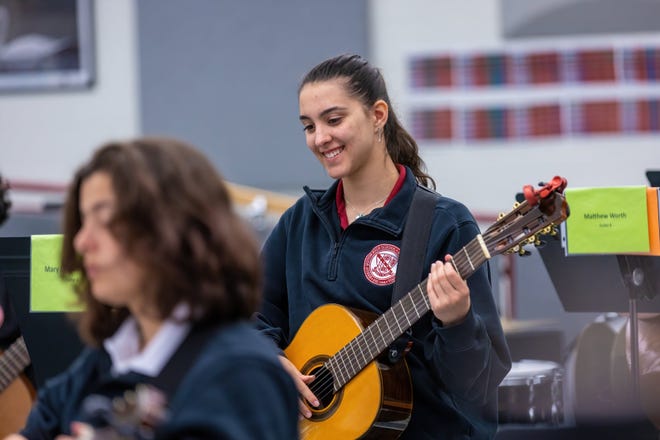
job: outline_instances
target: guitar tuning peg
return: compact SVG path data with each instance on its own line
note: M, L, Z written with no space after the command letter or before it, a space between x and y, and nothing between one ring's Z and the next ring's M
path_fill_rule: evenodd
M520 203L516 201L515 203L514 201L513 208L514 209L515 209L519 207L520 205Z
M518 252L519 255L525 257L523 256L527 256L531 255L531 252L522 247L521 246Z
M502 219L505 215L505 213L499 213L498 216L498 220Z
M547 243L543 240L541 240L540 234L537 234L533 237L535 237L534 246L537 247L541 247L545 245Z

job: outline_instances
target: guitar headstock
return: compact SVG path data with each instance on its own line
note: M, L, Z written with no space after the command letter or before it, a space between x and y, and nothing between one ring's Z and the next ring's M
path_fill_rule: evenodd
M145 440L153 438L155 429L168 418L167 397L162 391L151 385L145 384L138 384L135 388L127 390L121 395L112 398L101 395L90 395L85 398L82 404L82 417L90 422L75 422L72 426L74 440L111 440L126 439Z
M516 203L512 211L499 217L498 221L489 227L482 235L485 243L491 255L510 253L516 252L523 255L527 252L522 247L527 244L539 244L540 240L538 236L542 234L556 235L556 226L563 222L569 215L569 208L563 193L567 183L566 179L556 175L551 181L536 188L530 185L524 186L523 193L525 200L521 203Z

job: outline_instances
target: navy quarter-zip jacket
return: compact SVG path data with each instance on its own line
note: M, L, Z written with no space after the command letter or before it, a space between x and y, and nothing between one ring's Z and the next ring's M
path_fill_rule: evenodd
M265 272L263 305L257 317L257 326L274 340L281 349L286 348L307 316L322 304L335 303L380 314L390 308L394 275L404 227L417 183L411 170L406 168L403 186L384 207L376 209L342 229L336 202L337 181L326 191L305 189L306 194L284 213L266 241L262 251ZM472 309L460 324L445 327L428 312L412 328L413 349L406 355L413 386L413 409L411 419L402 439L486 439L494 437L497 427L497 388L512 364L490 286L488 267L484 264L468 280ZM447 197L439 197L435 210L424 264L429 270L432 263L460 250L480 232L476 221L464 205Z

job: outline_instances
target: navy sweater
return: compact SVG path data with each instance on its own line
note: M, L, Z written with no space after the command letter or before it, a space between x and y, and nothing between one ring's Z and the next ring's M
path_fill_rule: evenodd
M201 352L187 366L180 383L169 400L169 418L158 428L156 439L274 439L289 440L298 437L297 391L290 377L283 369L270 342L244 323L220 327L204 345ZM37 401L21 434L31 440L53 438L60 433L69 434L71 421L80 420L81 403L91 389L110 380L110 360L106 350L89 348L85 350L68 370L49 381L39 392ZM138 383L149 382L149 378L136 373L129 373L112 379L115 385L131 388Z
M284 213L264 245L262 253L265 266L264 306L258 316L258 327L283 349L289 344L307 316L318 307L329 302L382 314L390 308L395 269L407 215L417 185L411 170L406 168L405 181L398 193L384 206L357 220L342 230L336 205L337 181L326 191L315 191L305 188L306 194ZM465 320L457 325L445 328L429 312L412 327L413 346L406 358L410 369L413 388L413 409L411 419L403 435L405 439L456 438L485 439L494 437L497 426L497 388L512 364L491 290L487 266L482 266L468 280L471 298L471 308ZM479 232L476 222L465 206L449 198L440 197L436 205L425 262L426 268L447 254L454 254L472 240ZM383 265L374 259L381 258Z

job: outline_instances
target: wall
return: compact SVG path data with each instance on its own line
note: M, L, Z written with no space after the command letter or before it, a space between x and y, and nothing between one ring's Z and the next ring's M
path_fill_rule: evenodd
M296 85L301 75L320 59L345 50L366 53L383 69L395 105L405 120L409 103L405 65L408 54L445 47L497 47L504 44L499 1L471 0L460 2L410 0L403 8L400 2L389 0L311 3L299 0L285 4L264 0L247 5L243 2L199 0L182 9L177 1L96 1L97 82L90 90L33 94L7 94L0 96L0 171L12 179L64 183L75 168L96 145L110 138L127 137L141 132L175 134L198 144L212 157L231 181L278 190L299 190L301 183L322 187L327 181L321 168L306 150L297 119ZM570 186L645 184L644 169L660 166L660 150L655 137L630 139L605 138L505 144L485 143L475 146L453 145L446 148L422 144L422 152L442 192L463 201L477 213L492 214L508 210L521 186L560 174L568 178Z
M185 4L174 0L96 0L95 5L97 80L91 89L64 92L8 94L0 96L0 173L14 181L61 186L95 147L108 140L143 134L173 135L191 142L206 152L229 180L238 183L298 194L303 184L319 187L326 186L329 180L315 158L308 152L297 116L297 85L304 72L324 58L343 52L365 53L367 46L366 1L310 2L299 0L284 3L265 0L247 2L199 0ZM59 198L51 193L25 193L13 191L14 205L32 211L44 202Z
M302 193L302 184L324 188L330 181L318 162L307 149L298 116L297 86L304 73L323 59L344 52L364 53L367 47L366 4L364 0L338 0L329 2L253 0L246 2L230 0L197 0L182 7L179 0L141 0L138 4L142 119L144 133L171 134L184 138L201 148L216 164L227 179L236 183L287 192Z
M337 53L351 51L368 55L384 72L394 104L405 122L411 101L407 84L406 61L409 54L446 48L503 46L500 1L466 0L459 2L428 0L391 0L315 2L296 0L284 2L257 0L249 2L204 0L183 3L175 0L96 0L97 82L87 91L0 95L0 172L12 179L63 184L95 146L111 138L129 137L138 134L174 134L204 148L229 180L273 190L299 191L302 183L321 187L328 182L320 166L307 150L297 116L296 88L301 75L320 60ZM560 174L567 177L571 186L645 184L644 169L660 166L660 150L657 137L641 138L544 141L527 144L482 143L476 146L454 145L443 147L422 144L422 153L442 193L465 202L474 212L488 217L510 208L515 194L524 186ZM518 294L517 317L528 318L561 316L560 304L546 281L539 282L539 260L529 259L520 264L514 280ZM513 25L521 21L518 13Z
M584 28L592 39L596 33L609 32L613 43L625 38L645 36L633 31L656 32L649 35L657 40L660 35L657 20L619 20L632 14L628 9L647 11L646 15L656 17L660 6L658 1L639 1L634 8L627 2L567 0L552 2L531 2L523 0L466 0L460 1L408 0L404 8L398 0L371 0L369 6L370 52L374 63L381 67L387 81L392 100L402 119L410 125L409 110L415 103L434 100L459 105L470 100L490 100L496 103L503 95L497 91L476 92L469 96L449 91L432 96L416 95L409 88L408 60L411 55L476 49L500 49L521 40L507 40L504 35L523 35L527 38L535 30L524 26L543 14L552 15L552 9L576 6L578 13L568 21L566 9L561 9L564 20L549 27L537 19L536 26L551 37L545 40L536 38L549 46L563 44L566 34L575 34ZM573 138L549 139L531 142L482 142L477 144L453 143L446 145L420 143L421 152L440 192L463 202L476 214L486 219L511 209L515 194L526 184L534 184L558 174L566 177L571 187L591 186L646 185L645 170L660 167L659 139L657 135L644 136ZM513 298L499 298L501 310L511 308L512 316L535 325L561 331L564 339L564 349L568 352L577 335L598 314L565 312L537 252L532 250L533 256L525 258L515 258L510 281L514 285ZM492 267L500 267L502 257L497 257ZM609 92L606 86L588 93ZM578 88L569 91L575 95L586 92ZM658 97L657 84L653 89ZM611 32L628 32L620 35Z
M133 0L95 1L96 80L92 88L75 91L54 91L46 93L19 93L0 95L0 173L11 180L34 181L60 184L66 183L79 164L86 159L93 148L111 138L120 138L134 136L141 129L137 88L135 14Z
M526 184L534 184L558 174L567 178L570 186L610 186L647 184L644 173L648 168L660 168L660 150L657 136L562 138L528 142L483 142L475 145L455 144L444 146L433 144L420 144L422 154L441 192L465 202L476 213L495 214L510 210L515 193ZM413 96L408 85L407 61L411 54L476 48L489 49L500 48L511 42L504 39L503 18L509 11L501 11L499 1L467 0L460 2L441 2L430 0L410 0L404 9L397 0L373 0L370 4L370 50L374 62L381 67L388 83L392 97L404 120L409 122L407 112L413 103L425 100L425 96ZM592 34L597 23L610 23L609 17L618 17L611 8L598 9L600 2L591 1L591 15L583 17L591 23L588 31ZM466 98L463 94L449 92L437 98L449 103L475 99L499 100L502 94L486 91ZM561 44L562 37L554 36L546 44ZM519 10L511 25L519 24L523 15ZM579 4L579 0L556 2L559 7L569 3ZM620 8L630 8L629 4L619 2ZM528 2L533 14L535 2ZM572 22L570 31L575 32L576 23ZM562 33L560 24L555 33ZM574 94L582 91L573 89Z

